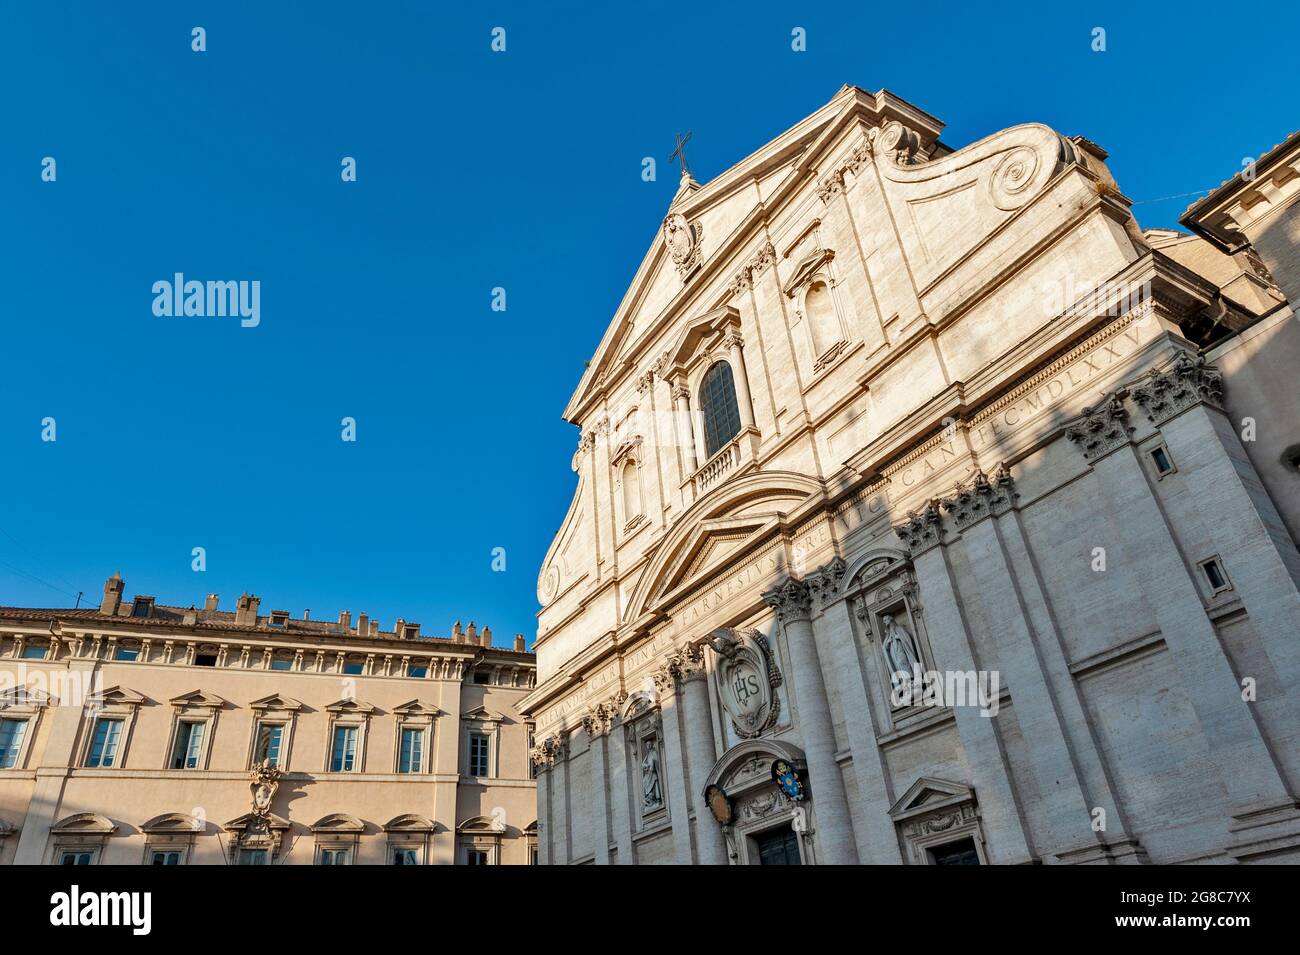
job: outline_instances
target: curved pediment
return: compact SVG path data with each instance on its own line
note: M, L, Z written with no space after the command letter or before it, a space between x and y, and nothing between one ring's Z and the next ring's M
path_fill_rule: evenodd
M310 828L313 833L360 833L365 831L365 822L350 814L340 812L327 815L316 821Z
M747 551L782 525L790 512L824 489L819 481L791 472L760 472L737 478L684 513L658 547L633 591L625 619L633 620L693 581L708 576L713 569L723 566L733 552Z
M99 813L83 812L66 817L51 827L51 832L56 834L83 833L106 835L114 833L117 829L117 824Z
M174 834L195 833L203 831L204 825L199 819L189 813L179 812L172 812L153 817L141 825L141 830L149 834Z

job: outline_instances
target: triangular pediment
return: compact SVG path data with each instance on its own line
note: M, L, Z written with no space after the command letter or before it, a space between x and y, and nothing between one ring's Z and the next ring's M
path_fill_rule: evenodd
M913 127L937 124L934 120L884 90L874 94L846 85L822 107L724 171L701 184L693 181L673 197L668 210L694 222L718 223L717 241L722 240L757 202L748 196L757 180L771 180L764 202L779 204L776 192L787 198L805 177L805 168L835 144L837 134L856 120L878 124L885 115L908 117ZM564 419L578 423L589 401L630 362L629 336L634 320L649 300L656 303L656 313L670 314L673 307L657 308L664 299L684 301L694 289L679 277L669 257L659 228L565 411ZM656 330L657 318L636 330L637 341ZM705 249L705 269L717 245ZM729 202L734 206L720 214L719 210Z
M146 699L142 694L122 686L116 685L91 696L93 701L102 707L114 705L126 705L137 706L143 703Z
M505 719L500 713L490 710L486 706L479 704L462 714L463 718L470 719L479 720L487 722L500 722Z
M972 788L961 783L930 777L920 777L900 798L890 810L890 816L896 821L921 813L969 802L974 802L975 794Z
M437 716L443 714L439 708L427 702L418 699L414 699L392 709L394 713L405 716Z
M199 689L197 689L170 699L169 702L174 706L184 707L189 706L209 708L220 708L226 703L224 699L214 694L207 693Z
M702 522L693 531L655 593L655 597L665 594L723 562L728 555L743 548L746 540L762 530L773 519L765 516L719 519Z
M276 693L251 702L248 707L257 710L296 711L303 709L303 705L299 700Z
M327 706L325 710L334 713L372 714L375 710L374 704L363 702L353 699L343 699Z
M0 710L12 707L36 707L49 705L52 699L49 693L38 687L22 685L16 685L0 691Z

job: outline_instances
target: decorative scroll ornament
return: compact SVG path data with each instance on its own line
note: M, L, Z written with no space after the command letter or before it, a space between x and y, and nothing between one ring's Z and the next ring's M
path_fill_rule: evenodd
M1194 356L1182 351L1166 371L1152 371L1147 381L1131 390L1133 399L1144 410L1151 421L1158 425L1194 404L1202 402L1221 409L1223 397L1223 382L1221 374L1201 356Z
M1079 447L1088 461L1093 461L1128 442L1130 435L1134 429L1128 425L1128 413L1122 402L1122 393L1110 397L1097 406L1084 408L1078 420L1065 431L1067 439Z
M872 143L876 155L891 158L897 166L911 165L919 162L916 158L920 145L920 139L916 133L898 121L891 121L876 132Z
M272 802L278 790L283 772L268 759L259 764L252 772L250 786L252 807L251 814L255 819L264 822L270 818Z
M775 692L782 682L782 677L776 665L767 639L760 632L721 628L710 634L709 643L718 655L717 676L722 706L738 735L747 739L756 737L777 723L781 701Z
M681 213L672 213L664 219L662 231L665 245L677 269L679 276L684 280L699 266L701 255L700 244L702 239L703 229L700 223L689 223Z

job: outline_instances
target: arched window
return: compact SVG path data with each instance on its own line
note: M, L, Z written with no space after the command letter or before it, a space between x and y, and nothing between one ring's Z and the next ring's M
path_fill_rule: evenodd
M701 384L699 402L705 433L706 458L710 458L740 432L741 425L732 370L726 361L717 361L706 373Z
M824 281L817 279L810 284L806 293L804 303L805 311L815 352L814 359L818 358L840 342L842 336L830 290Z
M641 514L641 494L639 469L635 460L630 457L623 466L622 477L624 508L624 522L630 521Z

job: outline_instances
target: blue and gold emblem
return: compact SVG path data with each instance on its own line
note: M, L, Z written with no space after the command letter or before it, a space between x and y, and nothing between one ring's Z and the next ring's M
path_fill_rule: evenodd
M804 799L804 785L796 769L788 762L782 759L773 760L771 770L772 778L786 795L793 800L798 801Z

